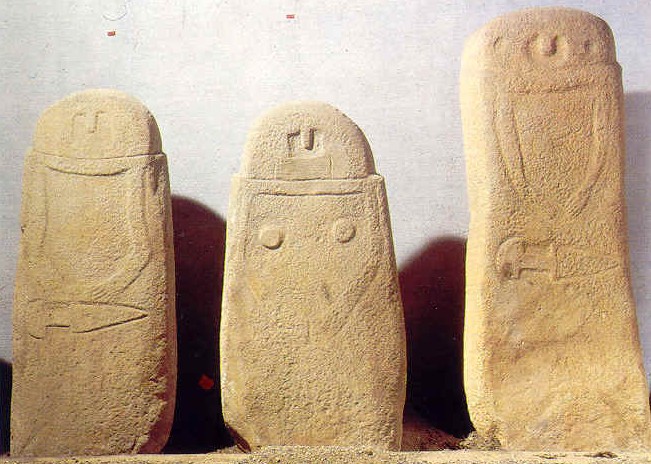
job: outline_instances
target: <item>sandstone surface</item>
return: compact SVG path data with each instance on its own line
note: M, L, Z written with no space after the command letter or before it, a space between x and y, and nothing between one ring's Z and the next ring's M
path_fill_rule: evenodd
M479 435L508 449L533 450L642 450L651 444L648 392L642 363L634 303L630 285L623 183L623 99L620 68L616 61L613 36L606 22L580 10L554 8L525 10L500 17L476 32L467 42L463 58L461 81L461 101L471 212L467 257L465 348L465 385L471 419Z
M607 451L588 453L565 452L561 453L539 452L493 452L465 450L461 451L407 452L391 452L368 448L354 447L265 447L251 454L233 453L234 454L218 453L180 455L98 456L94 457L78 456L66 458L0 458L0 464L228 464L232 463L243 464L410 464L647 464L651 463L651 456L647 453L614 453Z
M161 150L160 134L154 118L140 102L120 92L109 90L91 90L73 94L47 109L38 122L32 146L25 160L20 248L14 307L14 355L11 418L11 456L48 456L158 452L166 442L174 412L176 365L173 250L170 195L166 159Z
M251 131L245 147L241 172L233 179L227 231L223 306L221 324L221 386L224 418L240 448L253 449L266 445L361 445L394 450L400 449L406 370L404 325L384 182L375 172L372 154L362 131L347 117L330 105L314 102L296 102L277 107L258 120Z

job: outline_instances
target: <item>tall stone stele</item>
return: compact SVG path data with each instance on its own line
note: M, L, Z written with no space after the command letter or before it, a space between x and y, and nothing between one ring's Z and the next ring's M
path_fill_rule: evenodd
M623 102L620 66L616 63L613 36L605 21L581 11L556 8L527 10L500 17L476 32L466 43L461 73L461 100L471 212L467 257L465 348L465 385L470 415L478 434L510 450L642 450L651 444L648 393L642 363L634 303L630 285L623 183Z
M266 445L364 445L385 449L400 449L406 370L404 323L384 183L375 170L371 150L361 130L350 119L330 105L314 102L295 102L276 107L257 121L250 133L245 148L241 172L233 178L227 233L225 279L221 326L221 379L223 414L228 427L240 447L247 450Z
M38 456L110 454L159 451L167 440L174 411L176 372L176 343L174 305L174 270L170 194L166 161L155 119L139 101L113 90L90 90L71 95L48 108L38 121L34 141L25 161L20 248L14 307L14 356L11 419L11 453L15 456Z

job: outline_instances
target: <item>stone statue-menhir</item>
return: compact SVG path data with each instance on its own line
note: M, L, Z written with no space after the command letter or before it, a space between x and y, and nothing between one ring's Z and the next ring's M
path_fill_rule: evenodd
M583 11L553 8L525 10L500 17L476 32L467 42L463 58L461 82L461 100L471 213L467 255L465 346L465 385L470 415L479 436L497 440L503 448L526 450L640 450L651 444L648 394L640 351L634 303L630 286L623 184L623 100L620 68L616 61L613 35L605 22Z
M400 447L406 371L404 323L383 178L376 174L370 148L362 132L348 117L329 105L313 102L288 103L269 112L257 121L250 133L245 148L241 172L233 180L228 221L223 307L221 325L221 386L224 418L240 448L252 449L265 445L363 445L396 450Z
M34 141L25 161L20 248L14 307L14 357L11 420L11 452L13 456L49 456L157 452L165 445L173 417L176 374L176 344L174 294L174 272L170 194L166 161L156 121L141 103L122 93L110 90L92 90L73 94L48 108L38 121Z

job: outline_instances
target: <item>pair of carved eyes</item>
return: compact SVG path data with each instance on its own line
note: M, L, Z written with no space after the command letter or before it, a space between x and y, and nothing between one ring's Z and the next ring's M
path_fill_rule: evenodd
M285 232L282 228L275 226L263 226L258 233L258 240L261 245L268 249L273 250L277 249L281 246L285 239ZM346 243L351 241L356 235L356 228L352 221L342 218L334 222L331 229L332 236L338 243Z
M527 43L527 50L532 59L567 59L571 53L578 55L590 55L596 51L594 45L590 40L586 40L582 43L578 44L570 44L567 37L563 35L556 35L541 33L532 36ZM499 52L504 45L504 39L500 36L493 41L493 48Z
M534 57L537 56L543 58L551 58L558 57L567 58L570 53L577 55L590 55L594 50L593 44L590 40L586 40L582 43L571 45L567 38L562 35L538 34L532 38L529 44L530 51Z

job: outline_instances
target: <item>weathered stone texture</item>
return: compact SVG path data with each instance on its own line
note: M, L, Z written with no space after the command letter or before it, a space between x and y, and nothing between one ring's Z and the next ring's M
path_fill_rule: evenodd
M469 451L400 452L391 452L359 447L297 447L265 447L251 454L233 453L216 453L185 455L160 455L75 457L63 458L0 458L0 464L227 464L231 463L246 464L367 464L597 464L651 464L651 456L647 453L630 453L620 454L604 451L594 453L504 452Z
M25 161L20 250L14 305L14 376L11 415L11 453L15 456L42 456L158 452L166 441L173 415L176 373L176 343L174 305L174 271L170 196L166 161L155 119L141 103L118 91L92 90L70 95L45 111L38 123L32 147Z
M612 33L605 22L587 13L568 9L531 9L500 17L475 33L466 44L462 67L461 98L471 211L471 219L467 255L467 288L465 341L465 385L471 418L480 436L496 439L502 447L510 449L549 450L646 449L651 443L648 393L642 363L629 272L623 185L623 104L620 68L616 61Z
M373 158L364 134L349 118L325 103L288 103L269 112L256 123L246 143L241 174L234 176L228 222L223 311L221 325L221 380L224 417L238 444L245 449L269 445L365 445L388 449L400 449L406 371L404 324L383 179L375 173Z

